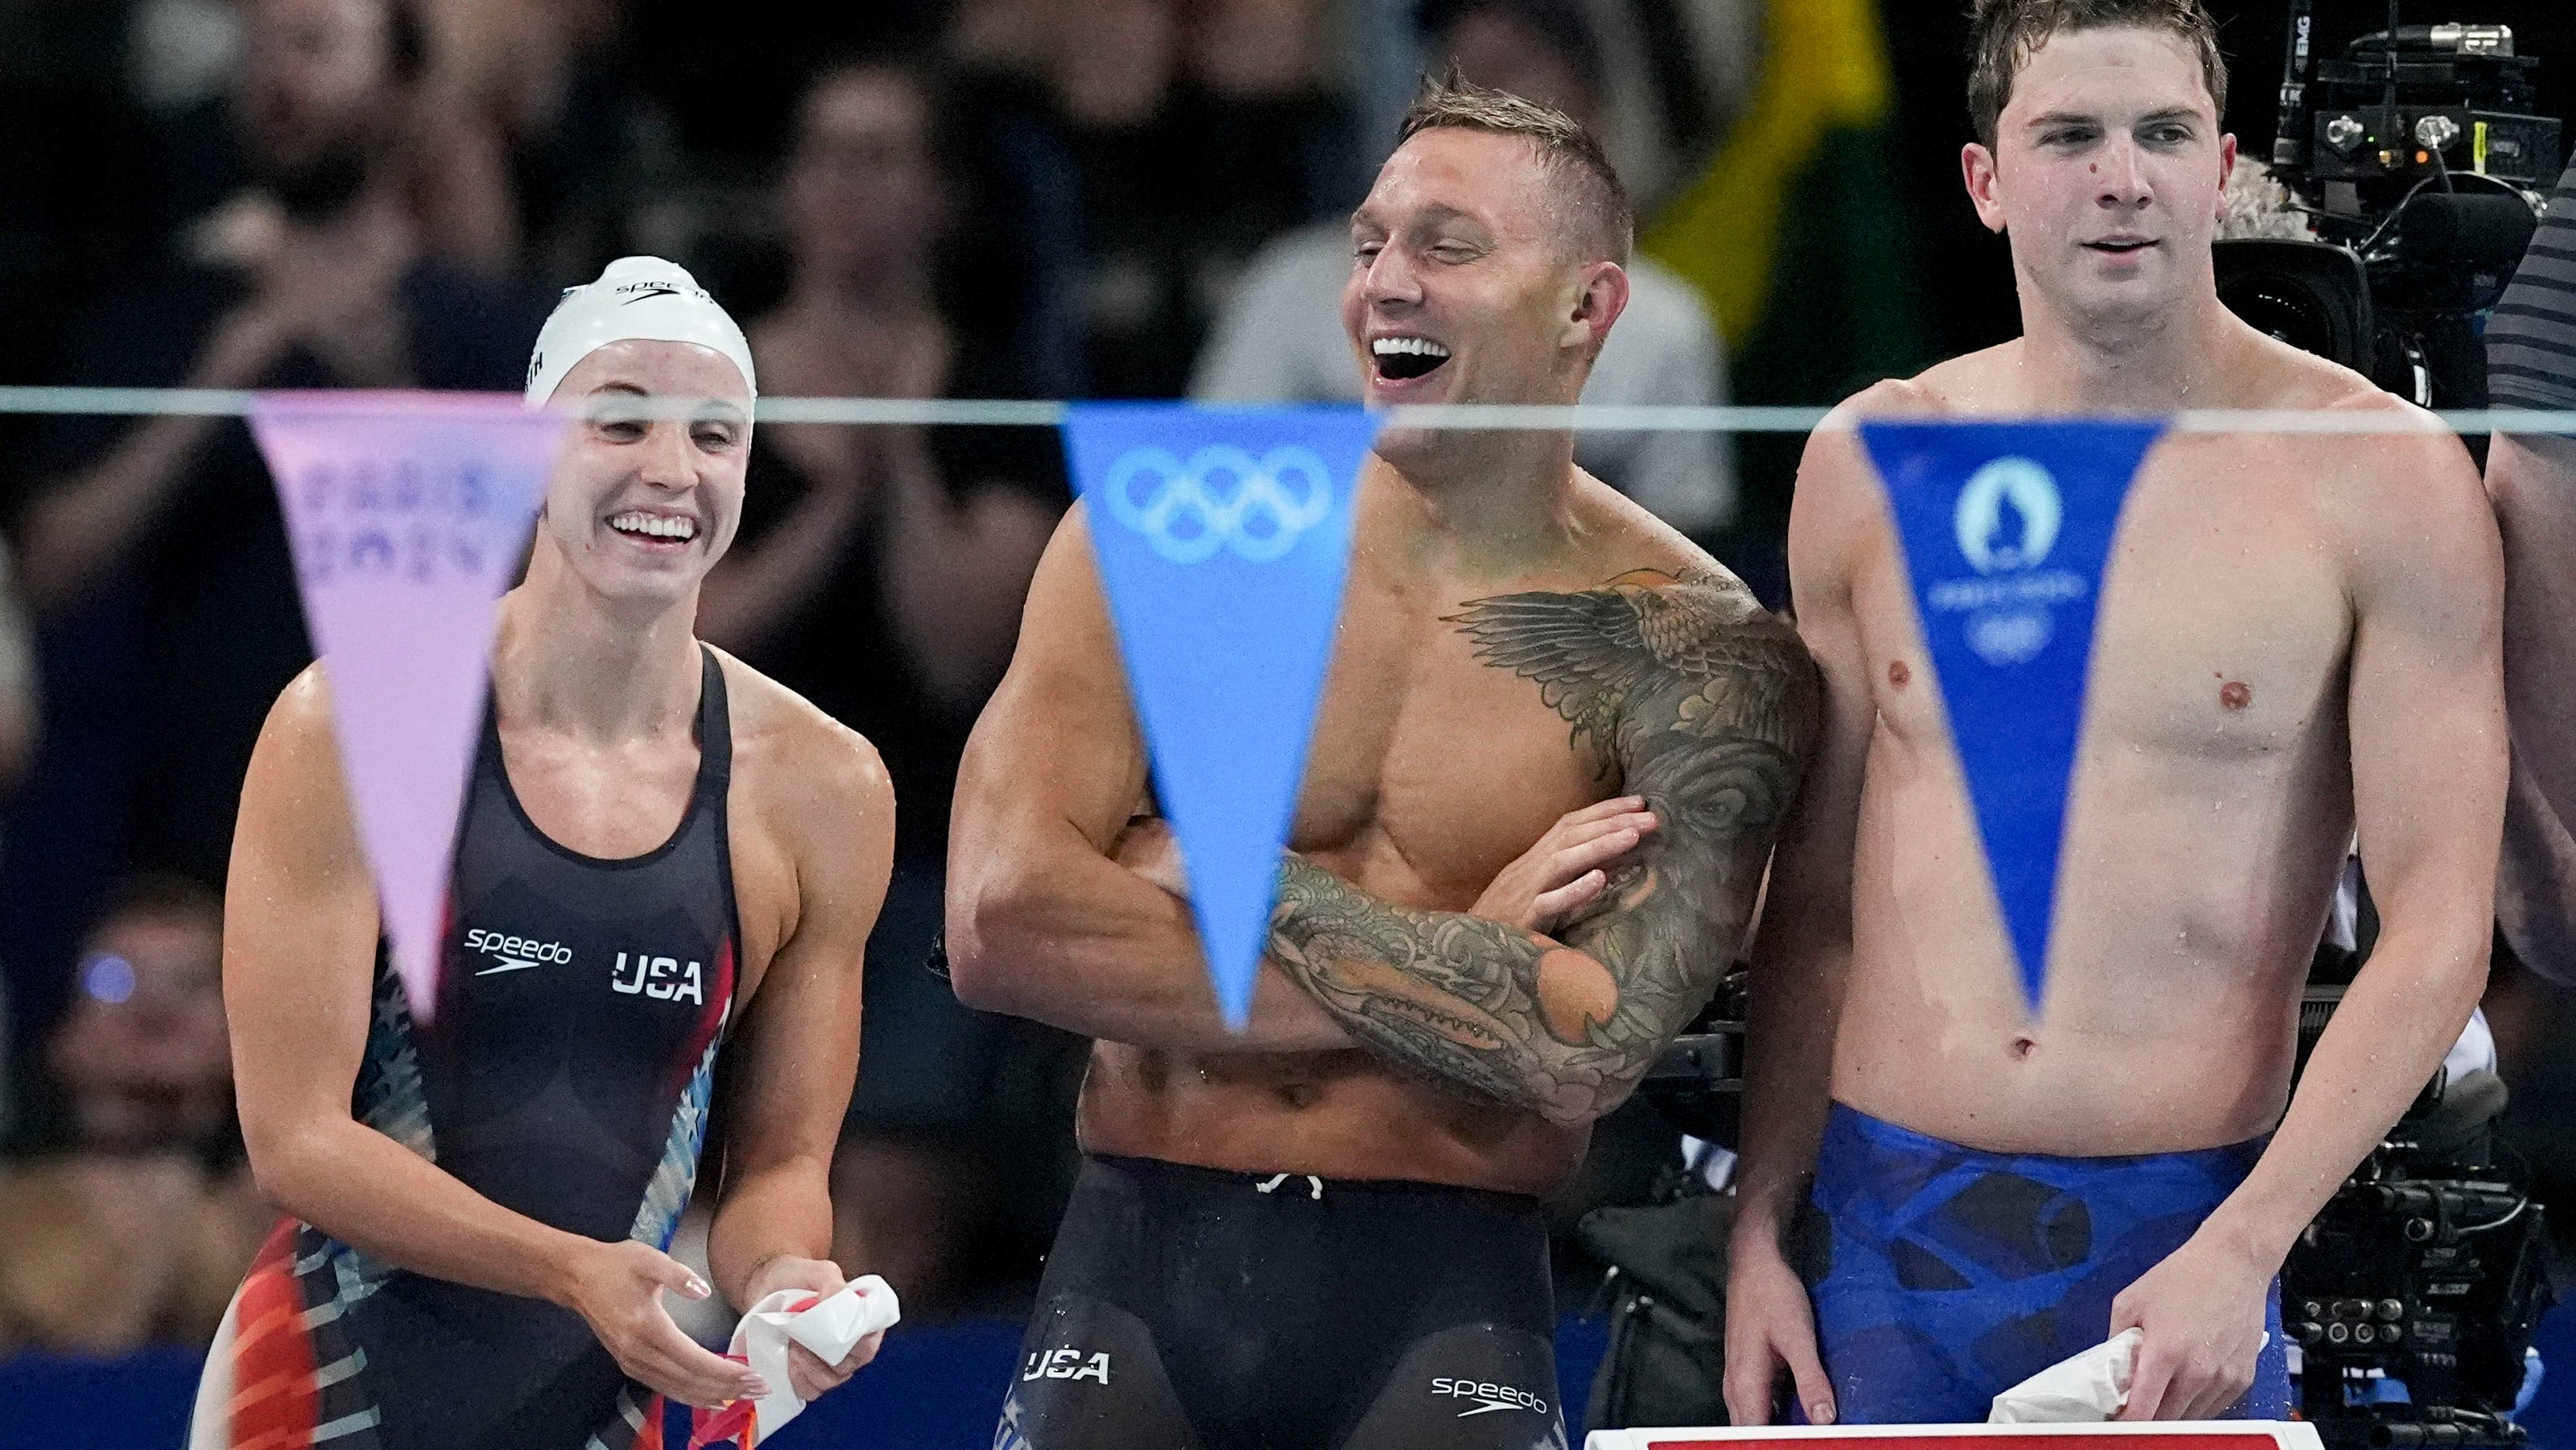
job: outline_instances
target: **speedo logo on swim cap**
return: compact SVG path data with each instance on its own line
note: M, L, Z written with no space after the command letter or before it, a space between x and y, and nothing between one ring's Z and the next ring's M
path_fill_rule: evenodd
M624 306L659 296L692 296L712 302L712 298L701 289L690 288L686 289L668 281L658 279L633 282L612 288L612 294L624 297Z
M481 929L472 929L465 936L465 946L469 951L489 954L498 959L494 964L478 970L476 976L529 969L540 965L569 965L573 959L572 949L562 942L547 942Z

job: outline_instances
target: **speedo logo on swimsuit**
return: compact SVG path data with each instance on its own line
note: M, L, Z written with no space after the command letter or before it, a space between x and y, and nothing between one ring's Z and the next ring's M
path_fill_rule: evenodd
M468 951L488 954L498 959L493 964L477 970L475 975L488 975L529 969L542 965L568 965L573 959L572 948L560 942L545 942L485 929L472 929L465 935L464 943Z
M1075 1348L1062 1348L1051 1351L1032 1352L1028 1357L1021 1379L1026 1382L1040 1379L1069 1380L1092 1379L1104 1386L1110 1383L1110 1354L1102 1352L1087 1355Z
M1550 1412L1548 1402L1534 1393L1511 1386L1436 1376L1431 1383L1431 1392L1436 1397L1474 1400L1474 1404L1459 1411L1458 1417L1462 1418L1502 1411L1525 1410L1544 1415Z
M656 1000L682 1001L703 1004L702 964L693 960L684 963L670 957L638 953L631 956L620 951L612 972L612 989L621 994L640 995Z

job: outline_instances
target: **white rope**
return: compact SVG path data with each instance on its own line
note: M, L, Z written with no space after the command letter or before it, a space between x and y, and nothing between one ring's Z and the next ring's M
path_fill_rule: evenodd
M1399 428L1705 432L1803 435L1821 426L1832 410L1810 407L1449 405L1406 405L1385 411L1386 426ZM777 397L758 400L754 416L764 422L872 425L1048 427L1063 423L1069 404L1056 400ZM0 414L155 416L241 416L249 411L256 394L243 390L0 386ZM2172 415L2174 430L2194 433L2403 434L2423 431L2422 415L2378 410L2195 410ZM2516 433L2576 435L2576 411L2492 410L2435 413L2441 425L2458 434ZM695 416L697 406L684 400L619 399L619 409L630 416Z

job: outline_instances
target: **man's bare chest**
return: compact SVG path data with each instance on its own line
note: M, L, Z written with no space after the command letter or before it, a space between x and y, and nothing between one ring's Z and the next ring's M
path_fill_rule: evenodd
M2168 462L2150 465L2132 488L2097 595L2085 727L2086 749L2118 748L2212 762L2273 756L2341 726L2342 681L2351 642L2351 613L2341 561L2327 538L2305 484L2265 483L2238 470L2213 476ZM1855 607L1882 729L1908 744L1947 739L1923 628L1893 537L1884 535L1855 574Z
M1454 909L1472 902L1495 875L1567 812L1607 797L1622 785L1602 749L1546 700L1540 683L1478 656L1451 609L1437 616L1346 621L1326 682L1291 842L1372 891L1403 904Z

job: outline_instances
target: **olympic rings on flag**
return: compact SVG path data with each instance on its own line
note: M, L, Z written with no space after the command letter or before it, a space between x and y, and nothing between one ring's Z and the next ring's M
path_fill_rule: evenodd
M1273 449L1256 460L1245 448L1214 444L1193 452L1185 463L1168 450L1151 446L1133 449L1117 458L1103 476L1099 491L1112 518L1143 536L1158 555L1177 564L1197 564L1225 548L1247 561L1264 562L1285 556L1305 533L1329 517L1334 503L1330 472L1321 458L1306 448L1290 446Z

